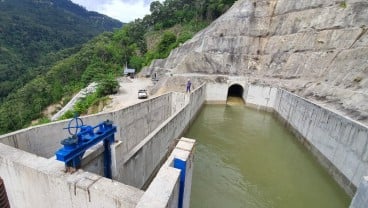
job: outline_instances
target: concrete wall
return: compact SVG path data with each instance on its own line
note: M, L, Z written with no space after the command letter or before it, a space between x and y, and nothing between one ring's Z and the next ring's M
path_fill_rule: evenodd
M139 200L143 196L143 191L102 177L98 175L80 170L72 174L65 172L64 164L56 160L43 158L0 143L0 174L3 179L7 189L7 193L11 207L34 208L34 207L45 208L53 207L88 208L97 208L104 207L108 208L123 207L135 207Z
M138 199L143 193L131 187L116 182L112 182L94 174L81 171L72 175L63 173L64 165L52 158L48 160L11 147L16 147L46 157L54 154L55 150L59 147L60 135L66 135L62 128L66 126L66 122L57 123L30 128L6 135L1 137L0 152L0 174L3 178L8 191L9 198L12 204L30 202L20 207L39 207L40 202L49 205L54 201L70 207L76 207L87 202L100 200L97 196L102 194L109 201L120 203L119 199L115 199L116 194L105 196L112 188L104 184L108 182L113 184L118 183L119 190L132 194ZM220 88L223 84L218 85L204 85L189 94L170 93L121 110L106 114L84 117L85 122L93 125L102 120L109 119L114 121L119 128L117 138L123 141L115 146L116 160L116 167L114 179L139 188L144 187L165 160L168 152L175 147L176 141L186 129L199 111L206 99L216 100L223 96L225 91L208 89L213 86ZM368 175L368 132L367 127L286 91L266 86L247 85L245 89L244 98L248 105L262 109L273 108L276 114L290 126L293 131L305 145L320 161L337 181L350 195L354 194L357 186L361 183L363 176ZM96 150L95 154L89 155L88 167L96 168L101 170L101 151ZM89 190L96 185L101 185L102 189ZM133 207L137 200L130 200ZM68 193L57 196L59 192ZM106 193L98 192L106 189ZM47 184L42 187L38 184ZM86 207L94 207L87 205L82 205Z
M238 85L242 86L244 90L243 95L243 100L245 101L248 91L248 86L247 79L243 77L229 76L223 76L222 78L226 80L226 82L220 83L207 83L206 98L206 103L211 104L226 104L228 93L229 88L233 85Z
M117 127L116 139L123 141L122 150L124 152L128 152L145 138L149 134L172 115L172 95L169 93L123 109L112 112L82 117L84 124L93 126L107 119L112 120ZM68 137L69 135L67 130L62 129L68 126L68 121L60 121L40 126L32 127L7 134L0 137L0 142L7 145L41 156L47 158L52 157L61 146L60 141Z
M103 174L102 149L101 144L97 145L91 150L86 153L82 163L83 169L92 171L99 174L89 173L81 169L72 174L65 172L64 164L55 160L54 155L47 159L14 147L20 147L18 141L22 143L21 147L31 152L35 150L38 154L53 155L54 151L43 151L31 142L42 143L42 139L49 135L51 139L45 142L49 147L59 140L55 138L66 122L57 122L52 124L34 127L3 136L2 140L5 144L0 143L0 174L5 182L10 202L13 207L135 207L144 192L129 185L141 188L151 179L174 147L180 137L203 105L205 98L206 86L204 85L189 94L171 93L112 113L83 117L84 122L93 125L102 120L108 119L113 120L118 127L118 138L124 138L112 146L115 151L115 170L113 170L113 182L99 175ZM154 183L162 188L173 182L178 183L175 179L180 171L172 170L164 174L174 180L169 180L165 177ZM177 207L177 185L175 185L167 202L172 207ZM186 192L190 192L192 171L188 169L188 181ZM189 205L189 193L185 200ZM177 109L181 109L172 115L170 114ZM132 128L129 132L124 128ZM165 201L165 196L159 199ZM39 133L39 137L32 136ZM12 146L6 145L6 143L12 144Z
M173 151L159 171L139 202L136 208L149 208L153 207L158 208L165 208L170 207L174 208L178 207L179 195L179 190L180 186L179 181L179 175L181 171L173 167L173 161L175 157L179 159L186 162L185 179L183 202L183 208L188 208L190 205L190 196L192 179L194 147L195 141L191 139L181 138L177 145Z
M277 93L277 88L273 87L258 85L253 85L248 83L247 79L240 77L227 77L228 79L226 83L207 83L206 99L206 103L211 104L226 104L228 92L229 88L233 85L240 85L243 89L243 100L245 101L246 105L252 107L262 110L272 111L275 101Z
M172 108L178 110L143 139L133 148L126 152L124 150L124 141L121 141L113 147L115 154L115 159L113 170L113 179L126 184L139 188L143 188L147 183L165 158L175 145L180 137L193 120L205 101L206 86L204 85L195 90L191 94L175 93L171 93L172 99L173 101ZM82 169L101 175L103 175L103 148L101 144L92 150L86 153L82 163Z
M328 170L338 183L346 190L349 195L353 196L357 188L364 176L368 175L368 128L346 117L342 116L293 94L283 90L279 90L274 108L280 117L287 122L294 131L311 151Z
M368 204L368 177L365 176L362 181L358 188L356 193L349 208L366 208Z
M179 183L180 170L172 167L172 162L174 158L178 158L186 162L186 176L183 207L189 207L193 166L194 140L185 138L181 138L175 148L149 186L145 192L130 186L114 181L109 180L99 175L80 170L72 174L64 172L64 164L53 159L47 159L10 147L6 145L0 144L0 174L4 180L7 191L10 204L13 207L25 207L23 208L44 207L97 208L102 207L110 208L123 207L156 207L154 208L178 207L179 191L180 184Z
M127 184L141 189L152 176L152 175L162 162L167 155L168 152L173 149L177 141L187 128L195 117L204 103L205 99L206 86L202 85L190 94L185 94L190 97L181 100L185 101L188 100L189 102L177 112L165 121L134 148L126 154L122 152L116 151L117 165L118 173L116 180L121 181Z
M357 187L361 182L364 176L368 175L368 128L363 125L348 118L333 112L296 95L283 90L268 86L256 85L249 84L245 89L244 98L246 105L255 108L265 110L273 110L280 119L286 123L297 137L316 157L340 185L349 195L353 196ZM224 84L209 84L207 88L214 87L213 89L207 89L207 99L221 99L226 100L223 88L229 88Z
M244 99L247 106L256 107L254 108L270 111L272 111L274 106L277 93L277 88L267 86L255 85L249 85L247 90L247 94L245 95L245 99Z
M226 104L228 89L229 87L227 83L208 83L207 86L206 99L206 103L211 104Z

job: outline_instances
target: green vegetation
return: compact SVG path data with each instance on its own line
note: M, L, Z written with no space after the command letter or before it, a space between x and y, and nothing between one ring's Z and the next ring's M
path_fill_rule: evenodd
M45 74L41 74L21 88L9 95L0 107L0 132L12 131L18 129L28 126L30 122L42 116L42 112L44 108L53 103L58 103L64 97L70 97L82 88L94 81L98 82L108 79L112 76L114 77L121 73L121 61L116 62L117 58L114 53L109 51L112 41L112 33L105 33L97 37L87 44L77 53L63 60L58 62ZM107 93L101 93L104 95Z
M343 9L347 8L347 3L345 1L341 1L343 2L339 2L341 3L339 4L341 8L345 8Z
M80 50L80 46L102 32L106 31L110 31L114 28L119 28L123 25L120 22L94 12L89 12L68 0L44 0L40 1L20 0L8 0L4 1L0 1L0 6L1 10L0 15L0 104L8 94L20 88L39 75L46 73L55 62L64 59Z
M42 57L51 57L44 60L45 65L30 69L23 69L19 75L14 75L15 79L30 72L16 90L11 91L0 106L0 134L29 126L32 120L44 117L42 111L51 104L58 103L66 98L71 96L93 81L99 82L100 86L96 93L88 96L82 101L78 103L73 111L66 113L65 118L72 116L76 112L81 114L86 113L89 108L97 103L106 99L104 95L114 93L118 85L114 78L122 74L122 69L127 62L130 67L134 67L139 71L142 67L150 64L153 59L168 57L171 50L192 37L197 32L202 29L228 9L235 0L166 0L163 4L157 1L151 3L151 10L152 14L136 20L113 32L105 32L81 47L61 51L45 53L36 63L41 63ZM0 53L10 60L16 59L18 55L10 53ZM0 51L12 51L9 49L0 47ZM67 36L72 40L80 38L73 36ZM48 47L57 47L51 44L43 43ZM0 84L7 85L4 80L0 79ZM61 19L58 24L66 24ZM4 75L6 78L11 75ZM28 51L28 47L23 49ZM0 57L1 62L4 57ZM46 60L51 60L49 64ZM0 69L0 78L2 73ZM17 2L21 0L13 0ZM49 37L49 34L44 36Z
M116 80L114 76L111 74L109 74L101 80L100 81L96 90L97 91L88 95L84 98L77 102L72 110L68 110L60 119L64 119L73 118L75 114L76 115L81 115L86 114L91 107L95 106L100 104L100 102L104 102L109 98L105 97L108 95L117 93L118 87L119 89L119 84ZM95 113L97 112L93 112L91 113Z
M152 2L150 6L151 15L147 15L142 19L138 19L128 24L121 30L115 32L114 36L124 51L124 57L130 66L139 70L144 66L149 65L153 59L167 58L171 50L192 37L196 33L222 14L236 1L234 0L166 0L163 4L158 1ZM153 45L148 42L151 36L157 36L153 39L157 42ZM180 30L172 31L170 30L180 25ZM149 47L150 44L154 46Z

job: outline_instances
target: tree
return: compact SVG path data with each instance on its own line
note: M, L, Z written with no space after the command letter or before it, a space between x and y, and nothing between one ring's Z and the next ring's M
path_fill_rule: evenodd
M161 39L160 43L158 45L158 52L161 58L167 57L170 51L173 47L172 47L176 42L176 35L171 32L165 32L162 38Z

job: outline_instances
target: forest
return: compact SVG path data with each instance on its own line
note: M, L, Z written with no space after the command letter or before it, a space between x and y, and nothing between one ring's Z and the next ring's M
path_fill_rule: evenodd
M70 48L48 53L45 57L51 57L44 60L42 58L38 61L45 64L36 64L33 69L14 76L18 77L28 73L22 87L18 88L7 95L3 100L0 106L0 134L30 126L31 121L44 117L43 110L52 103L65 103L78 91L92 82L100 83L98 93L89 98L87 106L83 105L83 109L76 113L84 113L86 108L91 104L109 94L116 85L115 77L120 76L126 63L132 68L139 70L150 64L153 59L165 58L169 55L170 51L189 39L196 33L208 25L231 7L235 0L167 0L163 3L156 1L151 3L150 8L151 14L146 16L142 19L137 19L112 32L105 32L97 36L87 43L80 47ZM0 85L7 81L0 80ZM48 118L40 119L47 122ZM51 44L46 47L56 47Z
M10 1L0 1L0 104L11 92L20 88L35 77L48 71L55 62L64 59L80 50L81 45L87 42L97 35L105 31L111 31L115 28L121 28L122 23L118 21L94 12L89 12L68 0L45 0L41 1L21 0L12 0Z

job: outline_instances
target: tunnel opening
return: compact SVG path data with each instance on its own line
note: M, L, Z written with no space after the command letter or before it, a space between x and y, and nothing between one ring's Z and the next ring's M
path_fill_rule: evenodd
M229 87L228 91L226 104L233 105L240 105L238 104L244 105L245 101L244 103L243 96L244 90L242 86L238 84L234 84Z

